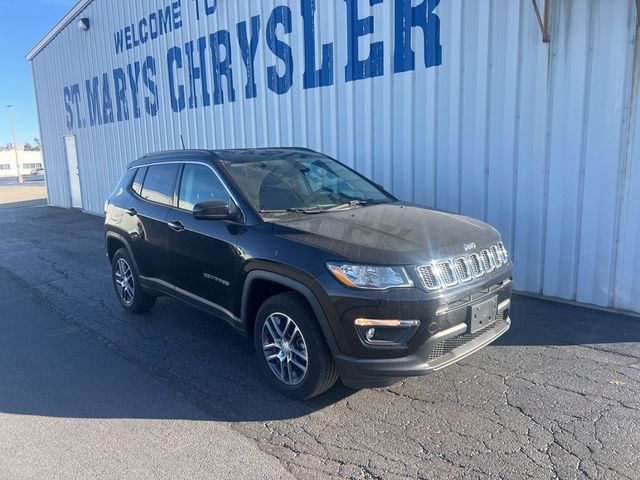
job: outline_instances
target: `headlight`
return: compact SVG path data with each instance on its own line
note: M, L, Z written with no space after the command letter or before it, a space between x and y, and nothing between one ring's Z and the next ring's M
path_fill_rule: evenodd
M348 287L364 289L383 290L391 288L412 287L413 283L406 271L403 267L373 266L369 266L346 264L328 263L327 267L337 280Z

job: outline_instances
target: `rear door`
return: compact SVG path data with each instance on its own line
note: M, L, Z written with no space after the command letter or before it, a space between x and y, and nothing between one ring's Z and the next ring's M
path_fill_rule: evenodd
M227 316L232 315L237 316L238 312L234 312L234 292L240 292L237 283L241 263L236 246L243 227L232 222L211 220L197 220L191 215L196 204L210 200L222 200L226 202L234 202L222 182L211 167L203 164L185 163L179 184L177 206L169 212L168 223L174 227L169 229L169 248L173 265L174 283L180 293L189 297L199 297L195 300L203 300L212 308Z
M125 215L131 217L127 220L128 230L128 235L138 269L141 276L167 282L170 276L170 270L167 216L174 204L175 188L180 167L179 163L156 164L140 170L134 181L133 188L135 194L129 202L125 211Z

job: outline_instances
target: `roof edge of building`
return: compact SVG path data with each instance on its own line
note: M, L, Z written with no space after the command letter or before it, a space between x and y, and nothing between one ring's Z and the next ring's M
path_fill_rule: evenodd
M76 16L84 10L88 5L95 0L79 0L77 4L39 41L26 55L26 59L29 61L33 60L60 32L74 20Z

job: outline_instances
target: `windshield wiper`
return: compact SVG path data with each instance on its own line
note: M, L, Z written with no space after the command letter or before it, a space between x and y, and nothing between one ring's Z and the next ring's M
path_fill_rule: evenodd
M353 208L366 206L379 203L381 202L370 200L352 200L346 203L338 205L329 209L329 211L335 211L351 209Z
M297 213L310 214L316 214L325 213L327 210L321 207L313 207L309 208L293 208L287 209L287 212Z
M384 203L387 202L372 200L351 200L351 201L328 208L319 206L306 208L302 207L274 210L260 210L259 214L275 214L292 213L315 214L338 211L347 210L354 208Z
M313 207L311 208L294 208L274 210L260 210L259 213L262 214L272 214L293 213L314 214L318 214L327 212L328 210L321 207Z

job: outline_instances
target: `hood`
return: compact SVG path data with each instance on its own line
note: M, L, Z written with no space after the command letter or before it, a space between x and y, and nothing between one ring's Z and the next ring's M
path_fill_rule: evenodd
M471 218L404 203L395 203L370 206L341 211L295 217L274 224L274 235L310 245L335 255L337 260L347 260L355 263L372 264L403 265L421 264L433 260L449 258L479 250L499 241L500 237L497 231L485 223Z

